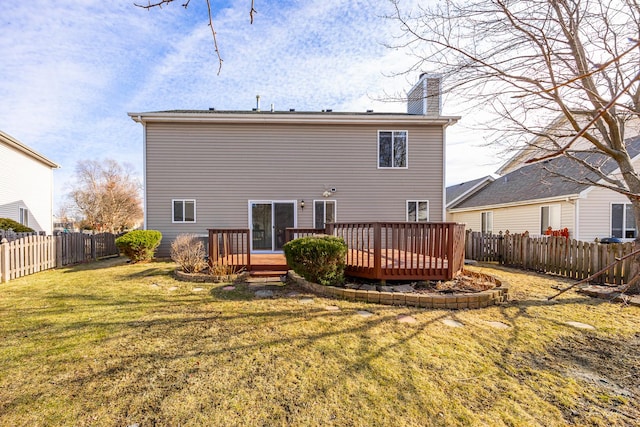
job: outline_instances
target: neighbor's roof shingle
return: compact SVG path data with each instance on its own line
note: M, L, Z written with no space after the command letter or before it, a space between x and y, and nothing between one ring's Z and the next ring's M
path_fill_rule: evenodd
M563 156L524 166L508 174L498 178L475 194L465 199L451 208L469 208L496 205L574 195L588 188L589 184L578 183L566 177L584 181L599 181L598 176L579 163L567 157ZM598 166L607 176L617 169L618 165L613 159L600 153L593 152L576 154L576 156L594 166ZM626 141L627 150L633 159L640 153L640 135Z

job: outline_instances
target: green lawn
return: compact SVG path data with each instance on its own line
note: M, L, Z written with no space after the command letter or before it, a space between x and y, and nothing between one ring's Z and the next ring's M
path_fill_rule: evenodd
M135 265L116 259L33 275L0 285L0 425L149 426L315 426L428 426L485 425L489 426L634 425L640 414L640 309L583 297L571 291L550 303L546 301L560 279L492 267L475 268L509 282L512 301L506 305L477 310L449 311L386 306L317 298L310 302L288 295L294 288L283 285L272 299L258 299L246 283L231 291L222 291L223 284L198 284L175 281L170 274L174 264L161 262ZM566 325L566 320L592 324L596 330L586 330ZM398 323L398 316L410 314L418 321L414 324ZM465 324L457 329L441 323L447 317ZM503 322L509 329L494 328L489 321ZM371 311L372 317L359 316L358 309ZM339 306L339 312L325 309L326 305Z

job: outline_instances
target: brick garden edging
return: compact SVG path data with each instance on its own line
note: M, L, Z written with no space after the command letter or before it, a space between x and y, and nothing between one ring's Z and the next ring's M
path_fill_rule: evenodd
M315 294L328 297L334 297L348 300L389 305L412 306L425 308L450 309L482 308L508 301L508 285L493 277L498 286L492 289L475 293L446 294L436 293L429 294L419 293L387 292L358 290L322 285L307 281L292 270L288 271L288 278L301 287Z

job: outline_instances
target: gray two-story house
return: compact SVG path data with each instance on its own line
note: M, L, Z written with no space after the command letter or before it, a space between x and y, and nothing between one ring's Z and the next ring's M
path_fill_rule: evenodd
M272 253L282 250L285 227L321 228L328 222L373 221L444 221L445 130L460 118L440 115L440 78L424 74L409 93L407 113L337 112L259 111L182 110L138 113L129 113L130 117L144 126L144 194L145 228L160 230L164 237L158 255L167 256L171 242L179 233L194 233L205 236L208 228L249 228L251 232L251 252L256 253Z

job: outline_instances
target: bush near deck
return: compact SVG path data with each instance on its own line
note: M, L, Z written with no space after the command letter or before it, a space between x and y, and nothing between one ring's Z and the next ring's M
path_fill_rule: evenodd
M284 252L289 266L297 273L309 281L325 285L336 285L344 282L345 259L347 251L347 246L342 238L331 236L309 236L296 239L284 245Z

